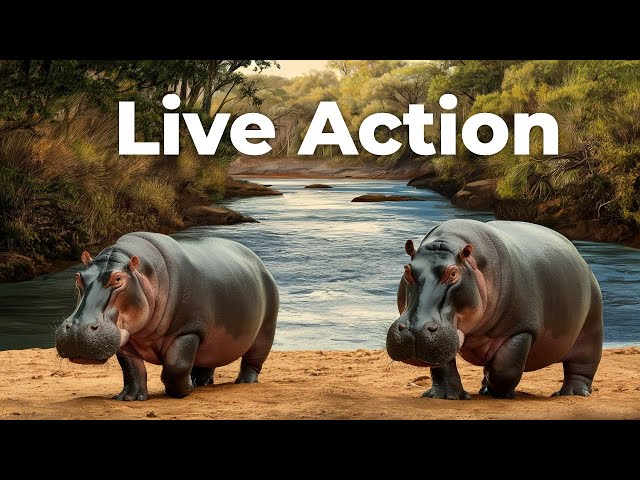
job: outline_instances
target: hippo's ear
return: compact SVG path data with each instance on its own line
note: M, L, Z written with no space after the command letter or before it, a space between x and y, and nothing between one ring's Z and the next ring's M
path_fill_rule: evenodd
M132 256L130 259L128 266L128 268L132 271L137 270L139 267L139 257L137 256Z
M473 252L474 248L475 247L471 244L467 244L462 250L459 255L461 260L465 260L469 258Z
M93 263L93 259L88 251L83 251L81 255L81 260L85 266L88 266L92 261Z
M408 255L413 259L416 253L413 242L412 240L407 240L405 244L405 250Z

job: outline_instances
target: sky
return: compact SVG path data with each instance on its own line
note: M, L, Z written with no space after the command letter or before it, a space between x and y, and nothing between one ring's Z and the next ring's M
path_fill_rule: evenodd
M328 60L279 60L280 67L279 71L277 68L271 68L264 72L285 77L290 78L308 73L312 70L323 70L328 68L327 65Z
M287 78L291 78L306 74L313 70L323 70L328 69L327 64L328 60L277 60L280 65L280 70L274 67L264 70L264 74L281 76ZM253 73L250 69L245 73ZM416 60L408 60L410 63Z
M281 76L287 78L291 78L309 73L312 70L323 70L328 68L327 65L328 60L277 60L280 65L280 69L272 67L263 71L264 74ZM250 74L254 72L246 72Z

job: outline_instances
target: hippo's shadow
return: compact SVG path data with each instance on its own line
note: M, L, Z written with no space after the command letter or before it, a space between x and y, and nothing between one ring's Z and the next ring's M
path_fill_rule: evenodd
M79 403L102 401L108 401L123 405L142 404L146 402L142 401L119 401L114 398L117 394L117 391L108 396L100 395L74 396L66 402ZM187 398L197 392L226 392L236 388L246 388L246 385L239 385L232 381L227 382L222 382L210 385L196 387ZM164 399L169 400L181 400L167 395L164 391L156 391L158 392L149 393L147 401L152 400L160 400Z
M532 401L541 401L539 400L552 401L557 397L552 397L551 394L547 395L542 395L534 394L522 391L516 391L514 398L506 400L513 401L523 400ZM473 394L470 394L472 400L485 400L489 401L502 400L488 395L484 395L477 393Z
M239 385L232 381L227 382L222 382L204 386L198 386L186 397L183 399L189 398L195 394L210 392L223 393L231 391L235 391L236 388L246 388L246 384ZM157 391L159 392L149 393L148 400L183 400L169 396L163 391Z

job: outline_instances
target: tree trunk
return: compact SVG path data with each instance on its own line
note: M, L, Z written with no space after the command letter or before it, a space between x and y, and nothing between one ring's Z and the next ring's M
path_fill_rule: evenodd
M226 104L228 96L229 96L230 92L234 89L237 84L233 83L229 88L219 105L215 113L216 115L221 112L222 107Z
M202 109L205 114L210 115L211 111L212 98L214 93L214 79L218 66L218 61L212 60L214 61L209 61L207 75L207 81L205 87Z
M189 100L187 106L187 108L192 109L194 106L199 96L202 89L200 85L193 85L191 89Z
M180 93L179 95L182 101L186 100L187 94L187 81L185 77L183 77L180 82Z

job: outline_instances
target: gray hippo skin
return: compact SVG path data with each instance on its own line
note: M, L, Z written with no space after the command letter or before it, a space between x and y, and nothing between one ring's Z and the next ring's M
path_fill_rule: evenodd
M241 368L235 383L255 383L271 348L275 332L279 303L278 289L272 277L261 261L251 250L236 242L218 238L179 240L160 234L140 232L121 236L115 245L106 248L93 260L87 251L81 257L87 268L76 275L79 300L76 309L56 330L56 347L60 356L76 363L103 363L115 353L123 371L124 389L115 398L121 400L147 400L147 375L144 361L163 366L161 377L168 395L180 398L189 394L195 386L212 384L214 369L242 357Z
M456 352L472 364L485 367L480 393L500 398L512 398L524 371L536 370L555 363L563 362L564 379L561 389L553 395L590 395L594 376L601 358L603 326L600 288L591 270L570 241L555 231L531 223L502 221L481 222L458 219L444 222L429 232L416 251L410 239L404 248L411 257L398 291L398 307L401 315L388 331L387 350L392 359L419 366L431 366L432 387L422 396L449 399L468 399L456 367Z

